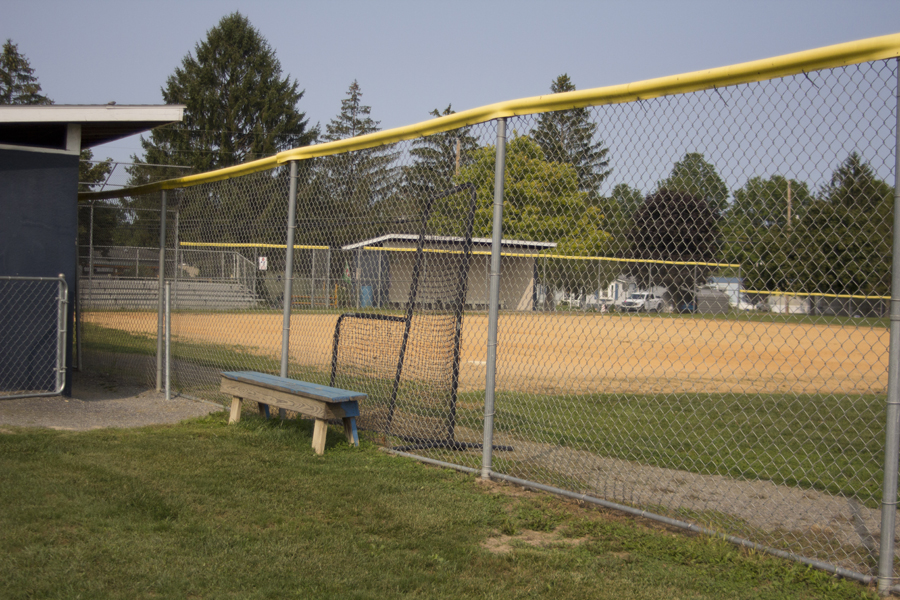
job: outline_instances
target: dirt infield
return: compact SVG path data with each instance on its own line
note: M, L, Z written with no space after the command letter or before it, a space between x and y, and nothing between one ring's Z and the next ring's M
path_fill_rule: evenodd
M889 331L881 328L804 324L761 323L744 320L687 319L643 316L519 313L506 313L499 316L497 389L550 393L619 392L658 393L696 392L881 394L886 392ZM172 315L173 340L236 347L257 355L279 358L282 338L282 317L278 314L246 313L192 313ZM329 369L334 328L338 314L301 314L291 317L291 360L299 364ZM473 314L465 316L460 381L462 390L484 389L488 315ZM84 315L87 323L155 337L156 313L97 312Z

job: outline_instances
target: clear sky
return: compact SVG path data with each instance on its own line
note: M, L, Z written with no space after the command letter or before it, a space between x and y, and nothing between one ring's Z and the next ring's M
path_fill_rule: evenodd
M161 104L166 79L223 16L236 10L246 15L276 51L284 72L298 81L305 94L299 106L313 123L326 123L338 113L349 84L356 78L374 118L386 129L427 120L429 111L451 104L458 111L507 100L544 94L555 77L567 72L579 89L607 86L754 60L858 39L900 32L900 0L695 0L675 1L497 0L434 2L425 0L311 1L158 0L139 2L128 0L4 0L0 37L12 39L30 62L45 93L58 104ZM135 136L94 149L95 157L126 161L141 148ZM112 183L124 183L124 171L119 167Z

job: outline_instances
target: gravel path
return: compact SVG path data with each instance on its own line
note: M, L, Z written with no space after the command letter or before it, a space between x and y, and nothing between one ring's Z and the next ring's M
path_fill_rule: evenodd
M62 396L5 400L0 397L0 426L42 427L60 430L85 430L110 427L127 428L159 424L177 423L183 420L206 415L224 409L216 404L177 396L167 401L164 394L145 387L118 382L95 374L75 372L73 376L73 391L71 399Z
M864 573L869 572L877 559L881 522L880 510L860 505L855 499L759 480L740 480L709 474L701 474L651 466L558 446L528 441L498 432L493 438L496 444L513 446L512 452L495 452L496 456L545 474L552 473L567 480L580 482L580 490L588 495L670 516L716 529L723 526L704 523L704 516L736 519L726 528L728 534L759 541L765 546L787 549L809 557L812 547L822 551L821 559L841 567ZM479 442L483 439L480 431L458 428L456 432L460 441ZM900 540L900 520L895 527L895 534Z

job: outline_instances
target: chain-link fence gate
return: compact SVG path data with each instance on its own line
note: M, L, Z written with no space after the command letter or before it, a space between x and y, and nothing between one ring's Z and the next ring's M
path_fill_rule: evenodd
M0 276L0 400L57 395L64 391L66 376L66 341L67 333L68 285L61 274L56 278L36 277Z
M897 162L897 61L834 55L822 64L787 57L782 65L724 69L709 74L566 95L557 104L521 103L349 141L283 153L244 175L179 188L178 180L126 201L158 212L136 212L128 227L155 229L166 250L161 276L173 284L171 384L182 393L218 400L219 371L256 370L368 392L361 419L373 440L418 458L563 493L720 536L865 581L878 579L882 592L893 586L897 451L897 377L889 377L890 321ZM148 306L94 303L83 309L86 347L118 365L144 364L149 383L158 343L157 285L145 289ZM118 279L142 272L137 251L134 266L122 265ZM179 215L160 232L158 210ZM466 230L469 194L475 194L471 233ZM463 282L462 316L454 301Z

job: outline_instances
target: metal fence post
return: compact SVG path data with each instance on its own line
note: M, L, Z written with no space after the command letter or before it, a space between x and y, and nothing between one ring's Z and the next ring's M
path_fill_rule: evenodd
M90 218L89 241L89 281L90 289L88 303L92 308L93 292L94 259L93 254L94 206L94 201L91 201L90 208Z
M283 330L280 371L280 377L288 377L290 330L290 324L292 297L293 261L296 220L298 161L290 161L289 205L288 210L285 273L284 277L285 283L283 305ZM284 418L284 410L280 408L280 414Z
M330 290L331 282L330 276L331 266L331 247L329 246L326 250L326 259L325 282L325 290L326 308L331 307L331 294ZM337 292L335 292L335 308L338 304L337 297Z
M178 284L180 265L178 258L179 248L179 210L177 207L175 211L174 238L173 251L174 255L173 262L173 275L175 299L175 303L177 306ZM179 200L176 204L176 206L180 206L180 195Z
M166 400L171 400L171 308L171 283L166 281L165 286L165 396Z
M506 119L502 118L497 120L497 137L494 182L494 196L489 303L489 312L484 416L483 451L481 475L482 479L489 479L492 468L493 432L496 374L497 339L498 333L499 303L504 184L505 180L506 140Z
M164 269L165 263L166 235L166 220L167 210L166 205L167 199L165 189L161 193L160 229L159 246L158 302L157 354L157 365L156 388L157 392L163 391L163 374L164 360L163 355L164 351L163 347L164 325L164 289L165 273Z
M67 334L68 284L66 284L64 274L58 274L59 281L58 286L57 322L58 324L57 341L58 357L57 362L58 366L57 371L57 389L61 392L65 389L66 383L66 354L67 346L66 342Z
M890 336L886 414L885 453L878 579L877 587L878 593L884 596L890 594L893 580L894 542L898 484L898 454L900 454L900 267L900 215L900 133L900 59L895 63L897 70L897 119L895 155L895 184L892 261L894 266L892 273L890 321Z
M310 304L310 308L315 308L316 306L317 283L316 268L316 263L317 249L311 249L311 281Z

